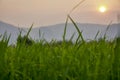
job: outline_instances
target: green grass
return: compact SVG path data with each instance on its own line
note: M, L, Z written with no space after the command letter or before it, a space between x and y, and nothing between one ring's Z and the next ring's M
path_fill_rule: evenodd
M32 44L28 45L26 43L29 33L32 28L32 25L27 34L24 38L22 42L18 42L16 46L10 46L9 47L8 42L10 38L11 37L7 38L6 35L0 37L1 38L0 43L0 80L120 80L120 38L116 39L113 41L108 41L104 38L97 41L95 40L88 42L85 41L82 35L82 34L73 19L68 15L68 19L67 18L65 28L64 30L63 41L58 41L60 42L55 41L47 42L45 40L41 40L37 42L33 41L32 40ZM65 40L67 25L68 20L69 20L73 23L79 35L75 43L71 42L74 35L72 35L71 39L68 41ZM21 34L21 32L19 36L20 38ZM97 36L96 34L95 39Z
M100 41L93 41L84 43L74 44L70 43L72 42L53 42L49 43L37 42L33 44L30 46L25 46L24 43L20 43L24 45L18 45L15 47L8 46L7 47L6 42L1 41L0 44L0 80L120 80L119 76L120 76L119 71L120 73L120 53L119 55L120 49L120 40L117 40L112 42L108 42L104 40L101 39Z

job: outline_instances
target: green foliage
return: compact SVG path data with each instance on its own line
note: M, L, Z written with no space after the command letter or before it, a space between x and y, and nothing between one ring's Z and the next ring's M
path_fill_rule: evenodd
M48 43L49 42L42 41L31 43L33 44L27 47L25 46L27 45L22 45L24 43L18 43L21 45L16 45L15 47L8 46L8 42L9 38L5 38L5 36L0 42L0 80L120 80L120 53L119 55L120 49L120 40L119 38L111 42L104 39L100 39L99 41L93 41L82 43L79 42L76 44L70 41L52 41ZM26 37L23 37L17 40L23 39L26 39L27 41Z
M32 45L34 41L26 36L23 36L23 37L19 35L17 39L17 45L22 44L22 43L26 45L27 46L28 45Z
M24 44L26 46L32 45L34 41L33 40L29 38L29 34L33 26L33 24L32 24L26 35L22 36L21 37L22 31L20 31L20 35L19 33L17 40L17 45Z

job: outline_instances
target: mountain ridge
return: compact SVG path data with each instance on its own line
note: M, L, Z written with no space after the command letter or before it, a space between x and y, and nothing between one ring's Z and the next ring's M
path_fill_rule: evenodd
M62 38L64 31L65 24L63 23L59 23L61 24L57 24L48 26L43 26L35 28L33 26L33 28L30 33L30 36L31 38L36 40L44 38L45 39L48 41L52 40L53 39L58 40L62 40ZM98 36L98 38L103 37L107 28L108 25L95 24L83 23L77 23L78 27L82 33L83 36L85 40L89 40L87 39L93 40L98 31L100 32ZM10 43L16 43L17 36L19 35L19 31L18 27L15 26L10 24L5 23L0 21L0 34L2 34L3 35L6 30L8 34L12 34L11 35ZM111 25L110 26L110 27L107 32L108 39L112 39L116 37L118 34L118 30L120 27L119 27L120 25L118 24L113 24ZM77 38L78 34L77 35L77 31L76 29L72 23L68 23L66 35L66 39L69 40L71 36L75 33L74 40ZM21 28L25 31L23 31L23 35L25 35L27 32L29 28ZM42 37L40 37L39 31L40 29Z

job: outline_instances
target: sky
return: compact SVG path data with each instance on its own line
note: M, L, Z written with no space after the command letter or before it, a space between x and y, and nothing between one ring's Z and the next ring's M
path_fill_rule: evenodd
M34 23L34 26L37 27L51 25L62 23L65 23L66 17L67 15L73 7L81 1L82 0L0 0L0 21L3 21L12 24L16 26L23 27L30 27L30 25ZM120 14L120 0L85 0L82 4L71 13L71 17L77 22L82 23L88 23L105 24L109 24L109 22L113 21L113 23L114 23L118 22L117 17L118 14ZM100 13L98 10L98 9L100 5L104 5L107 7L107 11L104 13Z

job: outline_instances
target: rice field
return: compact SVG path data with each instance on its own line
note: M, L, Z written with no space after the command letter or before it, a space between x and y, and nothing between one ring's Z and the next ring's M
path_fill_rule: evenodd
M16 45L8 45L8 44L10 37L6 37L5 35L1 35L0 39L0 80L120 80L120 38L116 38L116 39L112 41L107 41L104 36L104 38L98 40L94 40L87 42L83 38L81 33L76 24L69 15L68 17L72 22L77 30L79 35L75 42L72 42L72 38L68 41L65 40L65 36L67 27L67 20L65 27L63 35L63 41L55 41L47 42L44 40L35 41L28 38L29 32L31 31L32 27L30 28L28 32L24 38L21 37L21 33L18 37L20 38L16 41L18 41Z

